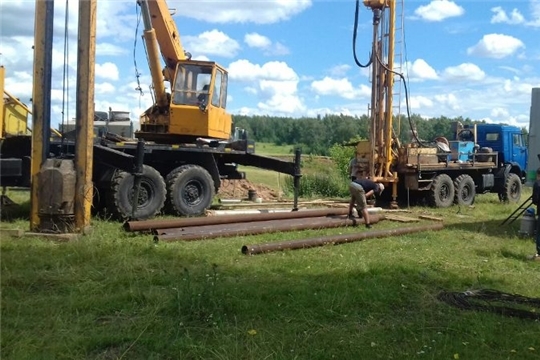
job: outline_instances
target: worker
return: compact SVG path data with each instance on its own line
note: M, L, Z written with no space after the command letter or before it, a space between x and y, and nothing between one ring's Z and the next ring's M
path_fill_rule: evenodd
M349 189L351 196L348 215L350 219L354 217L352 211L355 204L359 218L364 218L365 224L367 228L371 228L370 218L367 209L367 200L376 194L379 195L383 192L385 186L381 183L377 183L369 179L365 179L355 178L349 185Z
M348 167L348 173L350 176L351 181L355 180L356 178L357 169L357 165L356 152L355 155L350 161Z
M536 236L536 253L533 257L533 260L540 261L540 213L539 215L540 207L540 168L538 168L536 172L536 181L533 186L533 190L532 199L534 206L535 204L537 209L536 211L537 215Z

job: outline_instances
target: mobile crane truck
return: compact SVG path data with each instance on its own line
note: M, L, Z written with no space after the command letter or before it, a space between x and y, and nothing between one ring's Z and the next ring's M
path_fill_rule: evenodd
M391 206L397 207L398 199L426 197L431 205L437 207L447 207L453 204L472 205L477 193L493 192L498 194L501 201L517 202L520 198L522 185L526 180L527 150L520 128L510 126L482 124L468 129L459 124L455 126L455 139L436 138L428 143L418 138L409 114L407 85L396 57L401 57L401 52L396 46L404 41L396 41L396 37L402 27L404 0L363 0L363 4L373 12L373 25L371 55L367 63L363 64L358 61L355 48L360 0L357 0L353 38L353 53L356 64L361 67L371 67L372 94L370 108L370 135L368 140L357 142L357 162L361 175L386 184L385 196L391 200ZM401 144L393 122L401 117L393 111L399 101L401 82L404 86L407 114L413 140L410 144Z
M200 216L211 205L222 179L243 179L246 175L238 170L237 165L253 166L292 175L297 190L300 178L300 151L296 152L295 160L291 162L255 154L255 145L243 130L238 129L232 130L232 117L226 111L228 72L215 62L191 60L191 55L184 51L176 25L170 13L165 0L139 0L144 27L144 38L153 85L155 103L140 116L141 130L135 135L138 140L144 140L144 164L140 180L137 209L133 213L134 179L133 170L138 141L108 134L94 138L93 165L94 205L96 209L106 209L108 213L120 219L132 218L147 219L159 214L163 208L169 213L182 216ZM53 138L50 143L49 154L65 158L73 154L73 143L65 139L61 144ZM18 148L19 155L10 157L29 158L31 152L29 144ZM2 143L0 154L4 158L9 157L4 149L9 149L11 140L7 138ZM29 179L22 179L27 172L23 165L18 183L29 184ZM164 80L170 84L170 94L165 91ZM295 190L295 208L299 191ZM2 186L7 186L2 177ZM165 66L160 65L163 58Z

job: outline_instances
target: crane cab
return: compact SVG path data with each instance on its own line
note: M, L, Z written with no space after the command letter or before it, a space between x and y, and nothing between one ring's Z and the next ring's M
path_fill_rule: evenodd
M152 139L151 133L167 134L172 139L188 141L198 137L229 140L232 126L232 116L226 112L228 74L226 70L214 62L185 60L177 63L175 75L171 84L171 92L168 119L165 124L161 123L158 127L152 119L152 112L147 111L141 118L141 135L146 139Z

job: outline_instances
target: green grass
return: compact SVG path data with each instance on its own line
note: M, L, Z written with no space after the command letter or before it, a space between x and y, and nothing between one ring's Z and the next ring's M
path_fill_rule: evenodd
M255 152L260 155L275 156L294 156L294 145L278 145L271 143L265 143L257 142L255 145Z
M77 241L60 244L33 238L1 239L1 284L2 296L1 359L382 359L536 359L540 357L540 322L510 318L491 313L459 310L437 300L438 292L486 288L540 298L540 264L524 260L534 251L533 241L517 237L518 223L502 229L498 224L515 209L515 205L501 205L492 195L479 196L474 208L414 209L414 214L427 213L444 217L446 230L302 250L279 252L249 257L239 253L242 245L367 230L363 228L320 230L182 243L153 243L150 236L123 233L118 223L94 221L94 233ZM387 221L373 226L378 229L402 227L407 225ZM28 228L27 220L1 224L11 228Z

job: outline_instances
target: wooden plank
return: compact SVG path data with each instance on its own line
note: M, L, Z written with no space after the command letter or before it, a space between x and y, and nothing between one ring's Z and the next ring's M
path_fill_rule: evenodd
M414 218L397 215L391 214L385 214L385 219L392 221L403 222L403 223L410 222L416 222L421 221L417 218Z
M441 223L444 219L442 218L429 215L419 215L420 220L421 219L437 221L441 221Z

